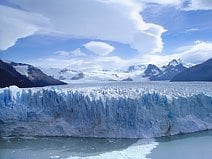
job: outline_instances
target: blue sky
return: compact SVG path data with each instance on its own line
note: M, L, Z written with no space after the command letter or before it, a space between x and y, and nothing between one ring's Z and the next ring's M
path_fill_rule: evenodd
M122 68L133 64L152 63L159 65L165 64L173 58L179 58L188 63L199 63L212 57L212 0L163 0L159 1L153 0L128 0L124 1L118 0L92 0L88 1L82 0L64 0L60 1L52 0L34 0L30 1L24 0L0 0L0 35L0 58L2 59L28 63L38 66L47 67L58 67L62 68L68 66L78 69L81 67L104 69L109 66L112 68Z

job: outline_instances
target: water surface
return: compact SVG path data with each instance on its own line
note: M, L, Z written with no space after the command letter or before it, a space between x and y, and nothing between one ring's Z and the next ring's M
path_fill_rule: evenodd
M79 158L92 159L109 158L116 159L120 158L135 159L178 159L212 159L212 131L206 131L204 132L195 133L184 135L180 135L172 137L166 137L155 139L144 139L146 140L138 139L105 139L83 138L52 137L20 138L6 138L0 139L0 158L3 159L51 159L55 158L64 159L81 159Z

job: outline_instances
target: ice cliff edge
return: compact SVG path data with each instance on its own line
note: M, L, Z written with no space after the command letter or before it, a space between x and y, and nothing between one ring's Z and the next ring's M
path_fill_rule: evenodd
M0 136L67 136L90 137L134 138L146 138L172 135L212 129L212 96L199 92L193 94L184 92L176 94L164 93L164 90L155 90L140 88L118 88L114 87L110 88L87 88L79 89L48 87L50 88L22 89L14 87L0 89Z

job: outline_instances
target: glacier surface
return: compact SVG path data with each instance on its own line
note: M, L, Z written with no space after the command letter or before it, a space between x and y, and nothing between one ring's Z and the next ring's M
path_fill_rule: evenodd
M37 88L27 88L21 89L14 86L0 89L0 136L65 136L88 137L133 138L148 138L172 135L212 129L212 83L185 83L151 82L144 83L126 82L112 83L100 84L95 83L91 84L60 86Z

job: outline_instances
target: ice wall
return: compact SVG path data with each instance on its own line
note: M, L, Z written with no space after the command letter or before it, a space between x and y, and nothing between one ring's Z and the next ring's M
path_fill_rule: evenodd
M0 89L0 136L36 136L74 136L87 137L138 138L146 138L164 136L198 131L212 129L212 96L201 93L189 93L172 91L172 94L168 90L170 89L159 90L139 88L126 88L122 87L100 88L83 88L79 89L48 87L50 88L20 89L16 87Z

